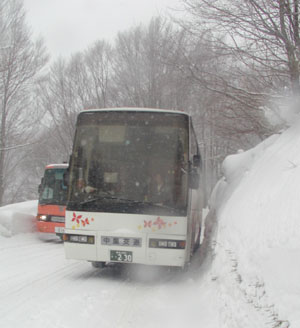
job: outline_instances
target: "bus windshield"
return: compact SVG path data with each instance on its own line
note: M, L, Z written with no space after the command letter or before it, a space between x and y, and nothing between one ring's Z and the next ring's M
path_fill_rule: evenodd
M124 213L148 213L178 215L186 212L187 200L188 143L188 130L189 124L187 115L167 112L107 111L92 111L79 114L77 122L77 127L70 170L70 180L68 206L68 210L81 210Z
M63 168L53 168L51 169L46 169L44 175L42 182L41 189L39 196L39 203L42 204L65 205L67 197L67 186L64 185L64 174L67 170Z

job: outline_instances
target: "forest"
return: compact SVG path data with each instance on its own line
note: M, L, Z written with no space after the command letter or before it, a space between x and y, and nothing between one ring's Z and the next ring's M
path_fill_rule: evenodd
M8 204L37 198L38 185L46 164L68 161L71 152L76 116L82 109L118 107L143 107L182 110L192 114L203 161L203 183L208 195L222 174L222 162L227 155L251 148L269 136L289 126L295 112L299 111L300 38L299 13L299 0L181 0L185 18L156 16L149 22L119 32L114 41L110 43L101 38L87 48L66 58L51 59L43 39L34 40L26 19L26 12L21 0L1 0L0 8L0 206Z

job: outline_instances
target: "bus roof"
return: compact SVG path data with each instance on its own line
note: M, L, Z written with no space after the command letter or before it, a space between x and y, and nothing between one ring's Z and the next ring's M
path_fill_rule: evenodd
M177 110L165 109L150 108L136 107L118 107L116 108L111 108L91 109L85 109L80 112L80 113L89 112L95 112L120 111L126 111L135 112L133 111L140 112L157 112L164 113L179 114L189 116L191 115L187 113L182 111Z
M69 165L66 163L61 163L59 164L50 164L46 165L45 169L49 169L60 168L58 169L63 168L68 168Z

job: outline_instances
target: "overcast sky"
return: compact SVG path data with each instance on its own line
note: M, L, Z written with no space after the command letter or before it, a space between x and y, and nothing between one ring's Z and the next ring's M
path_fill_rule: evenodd
M175 8L179 6L181 0L24 0L24 6L27 13L27 22L34 34L34 37L43 37L47 47L52 57L67 56L74 52L83 50L93 43L95 40L104 39L112 41L119 31L123 31L130 27L143 23L147 23L153 16L167 13L170 8Z

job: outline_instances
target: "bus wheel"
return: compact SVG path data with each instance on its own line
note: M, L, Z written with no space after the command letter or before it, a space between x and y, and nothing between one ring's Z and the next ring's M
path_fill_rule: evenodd
M94 268L101 268L105 267L105 262L100 262L95 261L91 262L91 263Z
M191 262L186 262L188 263L185 263L183 267L180 267L180 272L183 273L187 273L188 272L190 268Z
M169 273L177 275L177 274L180 275L188 272L189 271L190 263L190 262L186 263L185 262L184 266L180 267L169 267L168 269Z

